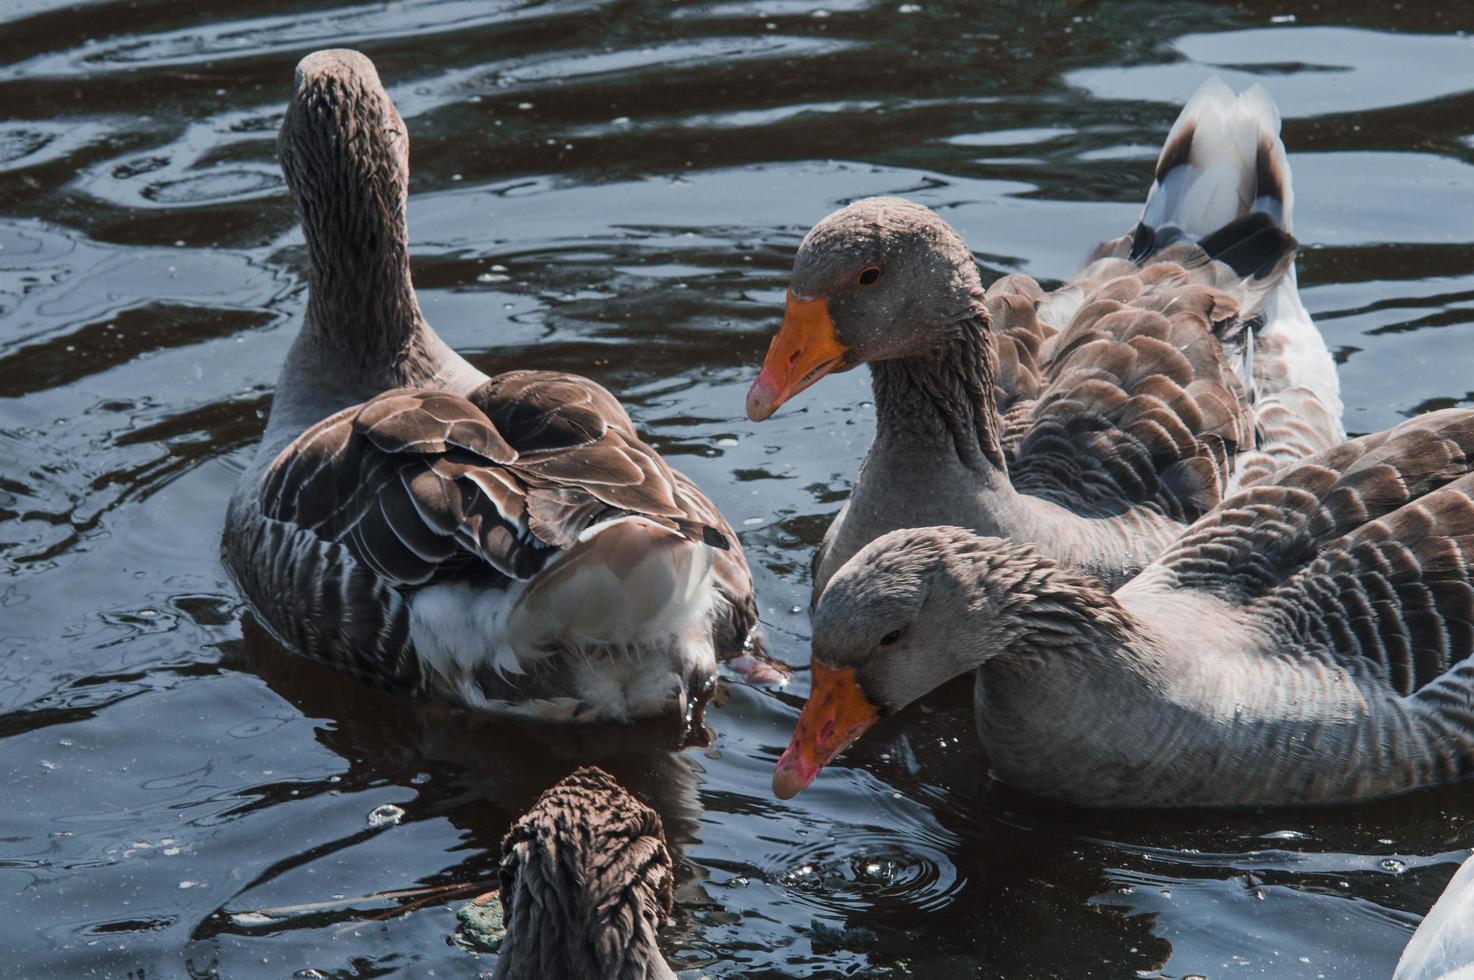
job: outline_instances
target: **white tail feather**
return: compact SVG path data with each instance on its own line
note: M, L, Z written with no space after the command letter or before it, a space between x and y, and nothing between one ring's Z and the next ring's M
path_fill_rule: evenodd
M1197 240L1250 212L1265 212L1284 230L1290 231L1293 195L1286 153L1279 137L1281 121L1277 106L1264 88L1257 84L1237 95L1219 77L1207 80L1187 102L1167 137L1158 164L1157 175L1143 213L1142 222L1155 230L1172 227Z

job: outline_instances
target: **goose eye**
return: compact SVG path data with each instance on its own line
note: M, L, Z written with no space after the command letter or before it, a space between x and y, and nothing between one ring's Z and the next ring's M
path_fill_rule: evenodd
M880 646L888 646L893 645L898 642L902 635L902 630L895 630L884 635L880 641Z
M881 269L875 266L871 266L862 270L859 274L858 281L861 286L872 286L878 281L881 275Z

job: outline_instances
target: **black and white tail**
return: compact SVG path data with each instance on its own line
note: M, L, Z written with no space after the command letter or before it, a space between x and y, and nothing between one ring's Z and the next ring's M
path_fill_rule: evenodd
M1284 147L1279 138L1280 118L1276 105L1259 84L1237 95L1216 76L1200 87L1184 107L1167 138L1157 164L1154 182L1133 240L1132 257L1139 260L1183 238L1201 244L1208 253L1247 277L1268 277L1296 247L1292 232L1293 189Z
M1266 90L1257 84L1236 95L1219 77L1206 81L1187 102L1167 137L1157 163L1154 182L1132 240L1131 258L1141 263L1176 242L1191 241L1243 278L1244 295L1257 308L1247 335L1234 339L1243 345L1242 377L1256 407L1263 465L1247 468L1243 482L1252 482L1281 463L1343 440L1339 384L1332 356L1299 297L1293 260L1297 245L1292 233L1293 185L1280 130L1280 112Z

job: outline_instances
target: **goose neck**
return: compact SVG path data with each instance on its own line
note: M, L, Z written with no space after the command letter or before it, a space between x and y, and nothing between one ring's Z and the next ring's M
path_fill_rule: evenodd
M967 467L976 472L1005 469L994 389L996 354L986 310L979 306L949 326L942 343L931 349L908 357L873 362L871 369L877 416L877 443L924 451L939 450L952 453Z
M378 214L359 215L354 219L315 226L303 218L310 263L307 321L323 343L340 353L348 365L388 365L406 357L425 325L412 284L406 234L403 217L384 209ZM355 226L362 231L353 235L346 230Z

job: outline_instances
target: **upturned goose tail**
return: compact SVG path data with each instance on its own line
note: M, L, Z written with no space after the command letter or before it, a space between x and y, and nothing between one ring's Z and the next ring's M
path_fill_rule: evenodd
M1205 82L1185 105L1164 143L1132 252L1148 253L1184 238L1201 243L1209 253L1246 275L1267 273L1286 244L1293 250L1292 227L1293 193L1290 171L1280 136L1280 114L1269 94L1257 84L1237 95L1218 77Z

